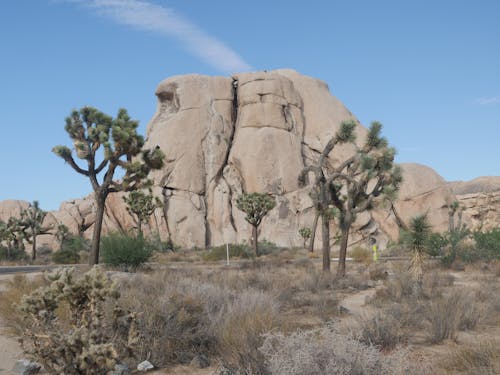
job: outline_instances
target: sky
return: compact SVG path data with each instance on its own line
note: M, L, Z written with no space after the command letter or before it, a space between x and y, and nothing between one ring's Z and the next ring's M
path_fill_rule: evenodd
M143 134L156 109L155 88L164 78L182 74L230 75L237 72L290 68L325 81L333 95L340 99L364 125L376 120L384 124L383 133L398 151L397 162L415 162L431 166L447 180L467 180L486 175L500 175L500 1L496 0L376 0L329 1L255 0L250 1L212 0L4 0L0 2L0 199L38 200L45 210L57 209L62 201L85 196L92 191L88 178L77 174L50 151L54 145L71 145L64 129L64 119L72 109L90 105L114 116L121 107L127 108L131 116L140 121L139 133Z

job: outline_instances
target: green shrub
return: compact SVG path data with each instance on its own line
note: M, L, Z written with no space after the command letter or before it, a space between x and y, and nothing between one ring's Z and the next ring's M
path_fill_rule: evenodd
M274 243L264 239L264 240L258 242L259 253L260 255L273 254L277 254L280 250L280 248Z
M427 249L427 253L431 256L442 256L444 251L444 248L448 245L448 241L445 236L439 233L431 233L428 240Z
M0 246L0 261L6 260L7 261L13 261L24 260L28 258L28 257L27 253L23 250L15 248L12 248Z
M52 258L53 262L57 264L74 264L78 263L82 260L80 254L83 252L88 252L89 248L88 241L80 237L76 236L70 236L64 240L62 247L59 251L53 253Z
M204 261L215 261L226 260L227 256L227 252L226 245L222 245L220 246L214 247L205 252L202 257ZM251 251L249 247L243 244L229 244L229 255L231 259L236 258L241 258L246 259L250 258Z
M479 232L475 232L473 235L476 245L476 250L478 258L485 260L500 259L500 229L494 229L485 233Z
M63 249L53 253L52 258L53 262L57 264L76 264L80 261L80 257L78 252L75 252L71 250L65 249Z
M365 247L357 246L352 249L351 249L349 254L353 259L356 262L364 263L368 264L372 262L373 260L373 256L371 251Z
M153 248L149 242L144 237L140 236L136 237L128 234L116 233L112 233L101 239L101 252L102 262L108 265L117 267L136 268L146 262L152 256Z

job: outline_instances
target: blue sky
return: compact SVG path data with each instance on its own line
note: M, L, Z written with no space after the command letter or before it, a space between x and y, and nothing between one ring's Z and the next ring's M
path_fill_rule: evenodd
M448 180L465 180L484 175L500 175L500 0L326 1L255 0L250 1L160 0L6 0L0 2L0 114L1 124L0 153L1 167L0 200L9 199L39 200L44 209L56 209L61 201L84 196L92 191L88 181L49 151L56 144L69 144L64 128L64 119L72 109L90 104L114 116L118 108L125 107L134 118L140 120L142 134L156 107L155 88L160 81L172 75L195 73L226 76L238 71L290 68L326 81L332 91L365 125L376 119L384 124L384 133L397 149L399 162L415 162L430 165Z

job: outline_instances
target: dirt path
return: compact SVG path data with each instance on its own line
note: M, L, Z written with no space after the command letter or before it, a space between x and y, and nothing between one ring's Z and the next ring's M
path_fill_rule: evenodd
M22 351L16 339L9 336L5 334L3 322L0 319L0 374L2 375L11 374L10 369L11 370L18 359L22 357Z

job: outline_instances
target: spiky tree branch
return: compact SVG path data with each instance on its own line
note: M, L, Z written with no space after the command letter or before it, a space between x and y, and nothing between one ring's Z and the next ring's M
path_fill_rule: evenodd
M92 107L84 107L79 110L74 110L66 120L65 129L73 143L76 156L87 166L81 167L75 160L71 149L66 146L57 146L53 148L53 152L64 160L77 172L88 177L94 191L97 209L89 263L93 265L99 263L99 248L106 198L111 193L121 191L131 191L149 186L150 182L147 178L149 171L162 168L164 155L158 147L152 150L143 150L144 138L137 133L138 122L131 119L125 109L120 109L115 119ZM115 173L118 169L124 170L124 177L119 181L114 179ZM98 175L105 170L103 178L99 181ZM102 161L97 161L97 157L102 157Z

